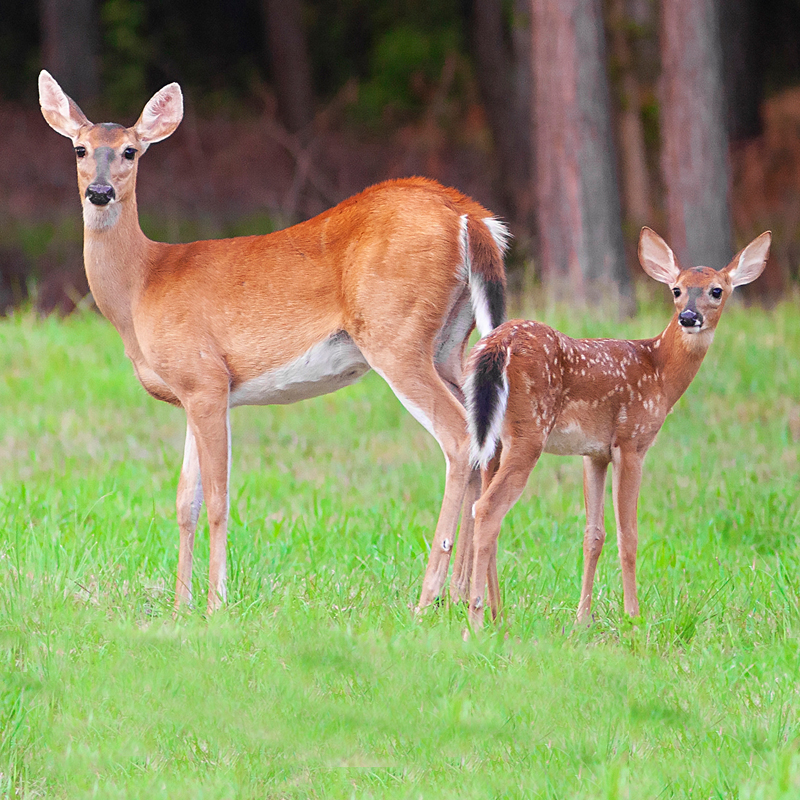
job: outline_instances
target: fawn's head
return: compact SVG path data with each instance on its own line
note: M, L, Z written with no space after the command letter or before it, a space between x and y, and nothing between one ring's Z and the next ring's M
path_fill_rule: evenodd
M115 224L125 200L135 199L136 172L139 158L150 144L161 140L172 134L182 119L183 107L182 93L177 83L169 84L154 95L146 105L138 121L130 129L114 123L94 124L88 120L76 103L66 95L52 76L43 69L38 80L41 110L45 119L54 130L72 140L77 160L78 185L84 211L84 219L87 227L102 228Z
M724 269L718 271L708 267L701 266L685 269L679 266L673 252L662 238L648 227L644 227L641 232L638 252L641 265L647 274L670 287L673 293L676 312L681 329L688 334L694 334L715 329L727 299L735 287L750 283L760 275L765 266L771 242L771 232L764 232L740 251Z

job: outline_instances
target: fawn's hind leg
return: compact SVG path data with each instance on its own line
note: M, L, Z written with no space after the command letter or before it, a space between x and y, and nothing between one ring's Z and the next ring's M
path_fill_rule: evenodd
M497 580L496 565L497 542L503 518L520 497L530 474L542 452L547 436L542 432L505 443L500 459L499 467L475 507L474 555L469 615L472 626L477 628L482 625L487 585L492 614L495 619L499 609L499 585Z

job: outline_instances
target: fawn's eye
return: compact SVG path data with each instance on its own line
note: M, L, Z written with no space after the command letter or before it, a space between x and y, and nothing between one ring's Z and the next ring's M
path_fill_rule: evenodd
M76 147L75 146L75 151L77 158L81 158L85 157L86 153L87 152L85 147L80 145Z
M131 147L127 147L123 152L124 158L128 160L133 160L137 152L135 148Z
M710 293L711 295L714 299L718 299L721 297L722 293L722 289L719 287L716 287L712 288Z
M674 287L672 291L673 291L673 296L677 298L681 295L681 289L678 287Z

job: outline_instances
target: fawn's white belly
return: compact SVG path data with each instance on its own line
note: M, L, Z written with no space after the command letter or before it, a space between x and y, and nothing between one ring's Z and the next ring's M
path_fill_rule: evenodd
M581 455L594 456L607 455L609 450L608 443L600 439L582 428L578 421L571 421L563 425L554 427L548 437L544 449L547 453L559 455Z
M354 383L370 369L361 352L346 332L340 332L316 344L295 360L241 384L232 391L230 397L230 406L253 405L287 404L329 393Z

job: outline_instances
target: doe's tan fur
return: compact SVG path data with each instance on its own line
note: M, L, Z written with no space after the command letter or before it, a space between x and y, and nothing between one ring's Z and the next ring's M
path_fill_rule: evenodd
M502 321L505 279L502 259L506 233L503 225L478 203L455 190L421 178L377 184L311 220L269 235L168 245L147 239L139 225L136 197L136 177L140 157L152 143L168 137L182 120L183 102L178 84L167 85L149 101L135 125L92 124L47 72L38 78L42 115L56 131L71 139L77 155L78 187L84 215L84 262L95 304L117 329L140 382L153 397L183 407L187 416L186 444L176 499L180 541L175 605L190 601L194 536L201 504L205 499L210 527L210 561L207 609L215 610L225 598L227 524L229 507L230 435L229 410L234 405L291 402L331 391L353 382L371 367L381 374L408 409L431 431L443 449L448 466L444 496L419 605L429 604L442 588L465 492L477 500L479 479L468 463L468 437L460 387L464 349L476 315L485 332Z

